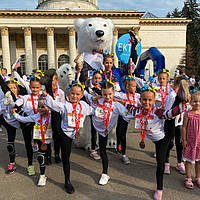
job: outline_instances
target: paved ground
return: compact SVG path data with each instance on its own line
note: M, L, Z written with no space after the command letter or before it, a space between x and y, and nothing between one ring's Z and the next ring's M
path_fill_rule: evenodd
M17 135L16 146L17 156L16 160L17 164L17 170L15 174L11 175L6 175L5 172L8 162L8 155L6 149L6 145L7 137L5 132L0 132L0 138L0 200L47 200L60 200L64 199L73 200L141 200L147 200L152 199L153 193L156 186L155 181L155 158L152 157L154 147L151 142L147 143L145 150L140 150L138 144L139 138L138 134L130 133L128 135L128 149L127 154L131 160L131 164L127 166L121 163L120 156L111 151L108 152L109 160L109 174L111 177L109 184L105 186L100 186L97 184L101 173L101 161L95 161L89 158L88 153L81 149L77 149L73 148L73 152L71 158L71 181L75 188L76 192L69 196L64 189L64 181L62 168L61 164L56 164L53 162L52 166L47 166L46 174L48 178L46 187L38 188L36 184L39 174L38 162L34 162L37 174L32 177L27 176L26 169L27 160L25 155L25 151L20 131ZM164 200L199 200L200 195L200 191L197 187L192 191L185 189L183 185L184 176L180 175L175 169L176 160L175 151L172 151L170 161L172 166L170 175L164 177L164 183L165 187L163 197Z

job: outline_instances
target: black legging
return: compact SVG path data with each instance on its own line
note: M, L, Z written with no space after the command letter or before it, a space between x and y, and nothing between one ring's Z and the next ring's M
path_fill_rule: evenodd
M16 128L7 123L4 118L2 114L0 117L0 120L2 124L6 129L8 136L8 140L7 149L9 154L10 162L11 163L15 162L15 145L14 145L16 134Z
M164 137L164 138L158 141L154 142L155 143L156 153L157 168L156 173L157 184L157 188L158 190L162 190L163 188L163 179L165 163L166 154L169 143L169 139L166 137Z
M118 147L121 143L122 151L122 155L125 155L126 153L126 135L128 126L128 122L125 121L121 115L120 117L119 115L116 129L117 143L117 149Z
M61 147L61 143L59 135L60 135L62 131L61 126L61 117L60 113L53 111L51 111L51 122L53 134L54 147L54 151L55 155L59 155Z
M91 125L91 149L94 150L95 150L97 139L97 132L95 128L94 127L92 120L92 115L90 115Z
M47 148L44 152L41 148L42 142L41 140L36 140L36 144L37 143L39 148L38 152L38 156L37 157L40 167L40 174L43 175L45 174L45 171L46 167L45 162L47 158L48 152L51 148L51 144L47 144Z
M182 162L182 152L183 148L181 140L181 126L177 126L176 128L175 126L175 141L177 156L177 162L180 163Z
M21 127L24 139L25 145L28 161L28 166L32 165L33 155L32 143L33 129L34 124L32 123L21 123Z
M67 184L70 179L70 159L72 143L72 139L70 138L62 131L61 135L60 133L59 135L61 143L61 156L63 167L63 169L65 177L65 184Z
M103 173L106 174L107 174L108 168L108 159L106 151L107 142L108 138L108 136L104 137L99 134L99 142L100 156L102 160L103 169Z

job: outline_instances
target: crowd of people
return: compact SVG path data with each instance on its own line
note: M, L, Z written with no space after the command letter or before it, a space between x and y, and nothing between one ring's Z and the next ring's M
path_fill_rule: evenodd
M38 182L38 186L45 186L47 177L45 175L46 164L51 164L51 146L52 140L54 145L55 160L56 164L62 162L65 180L66 193L72 194L75 190L70 180L70 158L72 147L72 141L80 136L79 130L84 127L84 121L86 116L90 116L91 122L91 149L90 156L96 160L102 159L102 173L99 182L100 185L106 185L110 179L108 171L108 159L106 147L109 134L116 125L117 148L117 152L122 154L122 162L127 165L131 162L126 153L126 144L127 130L130 120L135 120L135 128L140 130L141 140L139 144L143 150L145 147L145 139L152 141L155 146L155 154L157 166L156 173L157 187L154 194L154 199L158 200L162 199L163 187L163 174L170 174L170 165L169 161L170 151L172 149L174 138L177 152L177 164L176 169L182 174L186 174L184 182L185 187L189 189L194 189L191 173L192 164L195 164L195 171L196 173L195 182L200 189L200 93L193 77L189 78L183 72L172 80L168 71L164 69L148 81L141 79L135 71L128 69L132 64L130 59L129 65L118 68L115 67L113 54L108 53L103 56L103 65L100 70L95 70L91 67L77 61L76 71L78 75L74 81L69 86L69 96L66 96L64 92L58 87L58 76L55 69L50 69L45 72L36 69L33 74L23 77L18 74L18 68L13 68L12 76L7 76L7 71L3 67L1 70L0 82L1 90L0 113L1 111L0 121L1 125L5 127L8 135L8 139L7 148L9 157L9 161L7 173L10 174L14 173L16 169L15 154L15 144L16 130L21 128L27 155L27 171L29 176L35 175L35 170L33 164L33 151L37 151L37 157L40 168L40 176ZM99 144L97 146L97 135ZM97 147L99 147L99 152L98 154Z

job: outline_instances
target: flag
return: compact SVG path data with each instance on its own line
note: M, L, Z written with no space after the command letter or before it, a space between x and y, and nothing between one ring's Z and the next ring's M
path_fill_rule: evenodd
M19 57L14 64L13 63L12 69L16 70L21 64L21 57Z

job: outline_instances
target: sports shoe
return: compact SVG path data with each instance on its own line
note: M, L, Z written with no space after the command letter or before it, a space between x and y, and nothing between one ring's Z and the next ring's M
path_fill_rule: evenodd
M95 160L100 160L101 159L97 152L98 151L92 150L91 149L90 157L91 157Z
M101 176L100 181L99 179L99 184L102 185L106 185L110 179L110 177L106 174L103 173Z
M74 187L73 186L69 180L66 184L65 182L65 188L67 193L70 194L74 193L75 191Z
M156 158L156 153L157 152L153 153L153 157Z
M61 158L60 158L59 154L55 154L55 163L60 163L61 162Z
M162 196L163 190L156 190L154 194L154 200L162 200Z
M178 163L176 167L176 170L180 172L181 174L185 175L186 173L184 163L180 162L182 163Z
M44 176L46 175L40 175L40 177L37 185L40 186L45 186L46 185L46 181L47 177Z
M165 167L164 174L165 174L169 175L170 173L170 164L169 163L165 163Z
M178 91L178 95L181 99L183 101L187 102L189 94L189 86L188 81L183 79L182 81L181 79L180 87Z
M129 159L126 155L123 155L122 158L122 162L126 165L130 164L131 163Z
M11 174L15 172L16 170L16 165L14 161L13 163L9 163L8 166L7 174Z
M29 177L30 176L35 175L34 165L33 167L33 165L29 165L27 169Z

